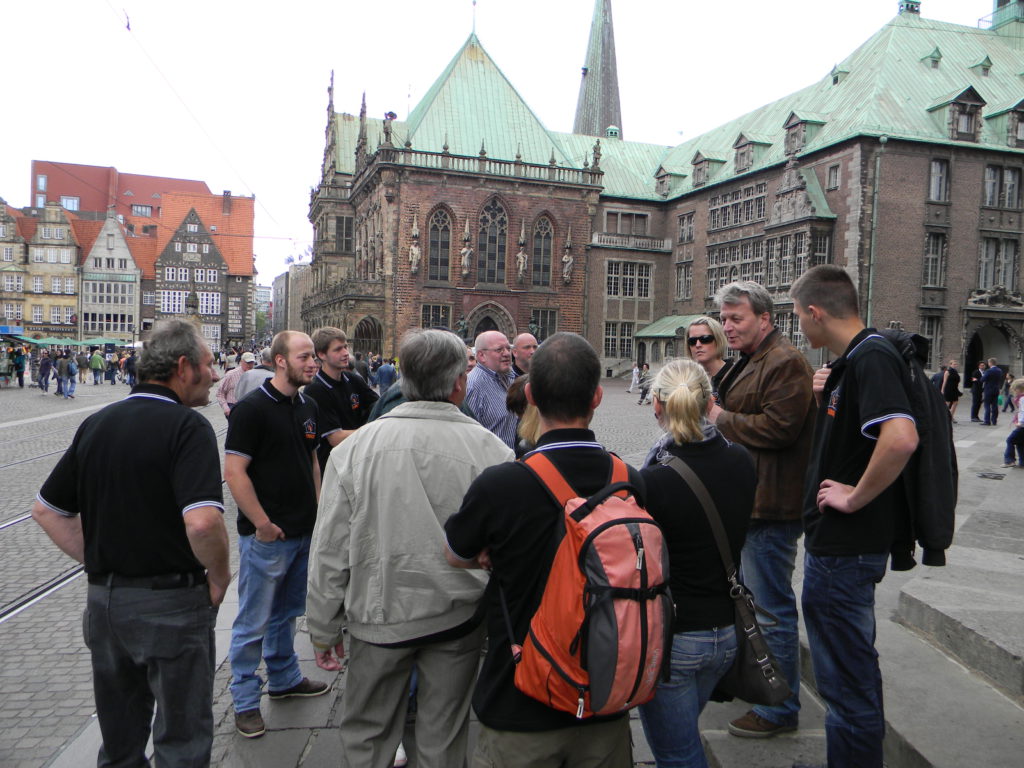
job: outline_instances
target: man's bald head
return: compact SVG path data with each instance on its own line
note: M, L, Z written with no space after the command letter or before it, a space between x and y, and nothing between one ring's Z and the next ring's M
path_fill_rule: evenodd
M529 372L531 360L538 347L537 339L531 333L522 333L514 338L512 353L517 367L524 372Z
M477 336L475 346L478 364L498 373L507 373L511 368L512 358L511 349L507 337L499 331L487 331Z

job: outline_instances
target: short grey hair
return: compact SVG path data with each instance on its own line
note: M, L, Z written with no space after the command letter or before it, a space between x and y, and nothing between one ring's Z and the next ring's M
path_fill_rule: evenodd
M399 354L402 366L401 391L408 401L447 401L459 376L467 370L467 357L465 343L453 332L436 329L413 329L406 333L401 342Z
M193 367L200 367L202 357L207 345L192 322L179 319L168 319L157 323L150 338L145 344L138 363L137 372L140 381L168 382L177 371L178 361L183 355Z
M736 281L721 287L715 295L715 301L720 310L723 305L734 305L742 303L744 299L748 300L755 315L760 315L766 313L773 314L774 305L770 293L760 284L753 281Z
M271 351L271 347L267 346L262 350L261 355L261 364L269 365L273 365L273 357Z

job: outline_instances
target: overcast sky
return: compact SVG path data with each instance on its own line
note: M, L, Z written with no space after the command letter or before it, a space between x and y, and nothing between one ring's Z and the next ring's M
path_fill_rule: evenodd
M285 257L303 252L313 238L307 215L310 187L318 183L323 151L328 77L335 70L335 110L357 114L364 90L371 117L393 109L403 120L465 41L473 27L473 0L299 0L278 4L217 0L60 0L10 2L3 9L5 79L0 89L0 197L18 208L30 204L31 159L117 167L122 172L200 179L213 191L256 196L255 245L260 284L269 284L284 268ZM897 13L898 0L620 0L612 2L624 135L629 140L673 144L818 80ZM571 132L594 0L478 0L475 29L482 44L548 130ZM922 16L972 26L993 10L993 0L922 0Z

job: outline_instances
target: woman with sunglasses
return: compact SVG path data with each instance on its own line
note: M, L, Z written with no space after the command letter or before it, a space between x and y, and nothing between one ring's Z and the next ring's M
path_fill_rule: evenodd
M662 528L669 555L671 592L676 606L668 681L660 681L654 700L639 707L644 732L658 766L707 767L697 721L716 684L732 664L736 651L734 604L717 545L700 500L677 472L663 463L675 456L688 464L707 489L721 519L733 560L738 565L752 509L757 478L753 460L746 449L725 439L706 418L712 387L705 369L689 359L673 359L655 375L652 391L654 415L666 434L654 445L641 470L647 492L647 510Z
M728 347L723 328L717 320L703 315L692 322L687 328L686 347L687 356L702 366L711 380L713 393L716 399L720 383L730 368L733 361L724 357Z

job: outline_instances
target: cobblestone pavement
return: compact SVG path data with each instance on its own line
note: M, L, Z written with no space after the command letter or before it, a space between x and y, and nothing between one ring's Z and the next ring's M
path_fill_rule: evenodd
M94 712L89 655L82 641L80 622L87 584L82 577L0 624L0 765L36 768L46 764L89 723ZM127 395L127 386L80 384L72 401L32 389L4 388L0 392L0 469L3 473L0 525L27 513L39 487L73 437L78 424L101 407ZM0 529L0 610L30 590L75 567L75 563L58 551L31 519ZM639 463L658 432L650 406L639 406L620 380L605 380L605 399L593 422L599 440L631 463ZM216 681L218 734L214 753L223 756L233 733L233 717L227 692L228 668L223 664ZM227 422L215 403L202 409L222 441ZM228 493L226 519L232 538L233 569L237 555L234 523L236 511Z

